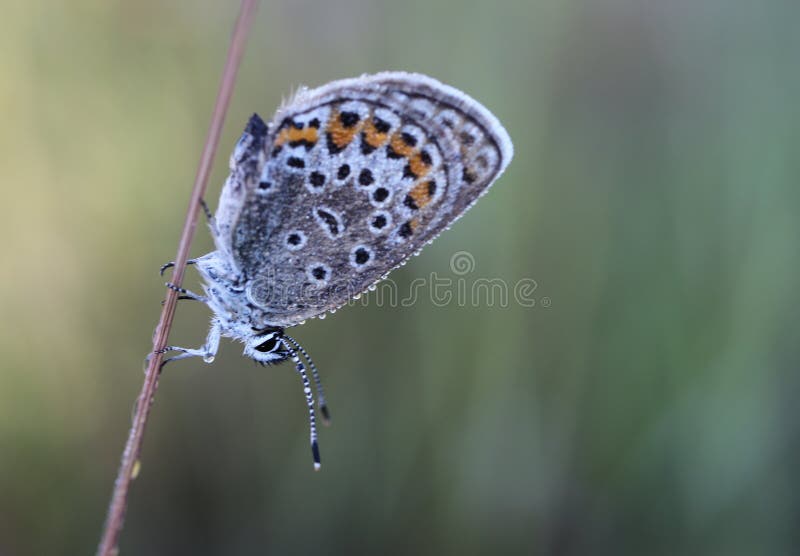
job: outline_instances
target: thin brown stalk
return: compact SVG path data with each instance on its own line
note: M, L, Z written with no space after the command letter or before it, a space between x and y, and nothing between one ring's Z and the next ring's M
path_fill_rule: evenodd
M158 325L154 334L153 355L149 361L143 385L136 404L136 409L116 480L104 528L97 552L97 556L111 556L118 553L117 545L124 519L130 485L137 472L144 433L158 383L159 373L163 357L161 350L166 346L174 315L178 295L176 291L168 289ZM181 284L183 279L191 244L194 237L200 204L206 189L212 164L229 104L248 33L255 15L258 0L242 0L240 11L233 33L210 125L196 175L171 279L174 284Z

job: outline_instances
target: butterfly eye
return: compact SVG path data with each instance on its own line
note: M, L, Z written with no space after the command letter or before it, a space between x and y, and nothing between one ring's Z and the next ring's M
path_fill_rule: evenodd
M275 350L278 345L278 341L273 337L271 337L254 348L258 351L266 353L267 352L271 352Z

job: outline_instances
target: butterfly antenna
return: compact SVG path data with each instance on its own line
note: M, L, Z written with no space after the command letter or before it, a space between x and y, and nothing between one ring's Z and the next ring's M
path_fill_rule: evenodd
M204 199L200 197L199 202L207 220L209 226L210 226L212 233L215 237L219 237L219 233L216 220L213 214Z
M283 342L286 347L289 351L291 357L295 364L297 372L301 377L303 383L303 387L309 414L310 436L311 447L315 471L319 470L321 465L316 426L316 420L311 386L304 365L300 359L297 351L286 342Z
M305 349L293 338L284 333L283 337L293 344L304 357L307 361L314 381L317 393L317 399L320 412L322 416L323 424L327 426L329 425L331 420L320 376L316 367L313 361Z

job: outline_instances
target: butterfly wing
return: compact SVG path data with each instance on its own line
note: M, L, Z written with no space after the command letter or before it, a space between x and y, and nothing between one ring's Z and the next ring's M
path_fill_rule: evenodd
M303 90L279 110L268 127L255 116L231 158L231 176L223 189L217 219L220 232L217 243L248 281L248 300L266 313L271 324L288 326L336 308L381 279L445 229L480 197L507 166L514 152L507 132L487 109L464 94L427 76L395 72L338 81L313 90Z

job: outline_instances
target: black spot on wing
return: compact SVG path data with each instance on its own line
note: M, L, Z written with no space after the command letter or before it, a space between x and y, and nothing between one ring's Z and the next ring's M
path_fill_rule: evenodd
M317 171L313 171L309 176L309 181L312 186L317 187L321 187L325 182L325 176L321 173Z
M403 158L403 156L395 151L392 147L391 145L387 145L386 148L386 157L392 159L398 159Z
M351 112L345 111L346 112L341 112L339 116L342 126L346 128L351 128L357 124L360 119L359 115L355 112Z
M412 235L413 231L409 222L408 221L406 222L400 226L399 232L398 232L401 237L406 238L410 237Z
M462 173L462 178L464 182L470 184L474 183L477 178L475 174L467 168L465 166Z
M476 140L474 136L467 132L461 132L460 134L460 138L463 144L467 146L470 146L474 144Z
M389 196L389 192L386 188L382 187L377 187L373 193L373 199L377 202L382 202Z
M371 224L374 228L378 229L382 229L386 226L387 222L386 215L380 214L375 216L372 220Z
M434 196L437 189L437 185L435 181L436 180L429 180L427 183L429 197L433 197Z
M364 169L360 172L358 180L360 184L364 186L369 186L374 182L374 178L372 172L368 169Z
M404 133L401 133L401 139L407 146L412 147L416 146L417 142L417 139L412 135L406 132L402 132Z
M325 223L332 235L337 236L339 233L339 224L336 218L329 212L323 209L317 209L317 214L321 220Z
M375 129L380 133L385 134L390 130L391 126L389 123L376 116L372 119Z
M410 209L415 211L419 209L416 202L412 196L410 195L406 195L404 199L403 204Z
M370 255L368 251L362 247L359 247L354 253L354 260L358 265L362 265L369 261Z
M290 147L294 148L299 146L303 146L307 151L311 150L315 145L316 143L312 141L305 139L298 139L300 140L295 140L288 143Z
M328 150L330 154L338 154L346 148L346 145L342 147L337 146L333 139L332 134L326 131L326 145Z
M377 149L367 142L366 133L362 132L361 135L360 147L363 155L367 155L371 153Z

